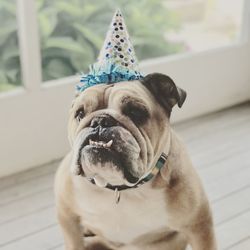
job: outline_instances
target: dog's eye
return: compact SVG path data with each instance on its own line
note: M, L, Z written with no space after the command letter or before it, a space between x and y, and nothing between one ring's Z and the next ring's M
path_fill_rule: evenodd
M149 117L149 113L146 108L147 107L132 105L134 104L127 104L123 109L123 113L127 116L131 118L135 123L140 124L144 123Z
M79 122L83 119L85 114L84 115L84 111L83 108L81 108L77 110L75 116L76 120Z

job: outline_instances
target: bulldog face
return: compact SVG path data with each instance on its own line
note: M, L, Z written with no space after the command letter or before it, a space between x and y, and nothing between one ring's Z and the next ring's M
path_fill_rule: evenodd
M74 155L71 169L74 174L82 175L88 178L94 178L97 185L102 186L109 184L113 186L124 185L132 185L138 181L149 169L156 161L161 153L167 140L169 128L169 119L172 108L177 102L180 107L185 99L186 93L175 85L173 81L167 76L160 74L150 74L141 81L127 82L122 82L115 84L104 84L95 86L87 89L78 95L74 101L70 112L69 129L69 136Z

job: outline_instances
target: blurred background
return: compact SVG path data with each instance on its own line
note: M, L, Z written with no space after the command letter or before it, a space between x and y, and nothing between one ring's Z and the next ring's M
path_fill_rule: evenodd
M101 1L95 0L73 0L69 1L41 0L35 0L39 30L42 74L42 80L47 81L74 75L87 70L89 65L94 62L97 56L115 8L119 6L123 13L139 60L161 57L169 55L206 50L231 44L238 40L241 30L243 7L243 0L153 0L132 1L122 0L117 1L105 0ZM0 20L2 25L0 36L0 91L6 91L22 85L22 75L18 34L17 5L16 1L0 1Z
M250 104L250 0L64 0L0 0L0 198L0 249L9 250L19 249L32 250L56 250L63 249L63 240L58 227L54 210L53 183L54 174L61 159L70 149L67 137L67 126L68 112L75 94L75 86L79 81L81 73L88 72L88 67L96 60L115 9L119 7L123 14L142 69L143 73L160 72L166 74L173 78L176 84L186 90L188 97L182 109L175 108L172 117L172 124L187 145L192 159L202 179L212 205L219 244L219 249L246 250L250 248Z

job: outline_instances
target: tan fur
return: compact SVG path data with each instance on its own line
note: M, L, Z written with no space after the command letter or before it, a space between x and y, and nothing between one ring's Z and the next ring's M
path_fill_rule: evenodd
M169 155L167 163L162 170L153 180L137 188L121 191L121 201L116 205L114 191L94 185L81 176L72 175L71 168L73 157L72 151L66 156L56 174L55 186L56 202L58 218L64 235L66 250L184 250L188 242L194 250L216 250L212 218L208 202L199 178L181 141L170 128L168 119L164 111L155 100L149 91L138 82L128 83L124 82L114 86L104 85L88 89L76 98L70 115L69 128L69 137L72 146L82 128L86 126L93 117L102 112L110 114L121 123L125 125L139 143L141 150L143 166L155 164L160 154L169 150L167 145L168 137L171 136L171 141ZM124 96L140 98L150 110L151 118L149 122L138 129L134 124L121 114L119 104ZM75 111L83 105L87 115L78 125L74 118ZM91 232L96 236L83 238L84 229Z

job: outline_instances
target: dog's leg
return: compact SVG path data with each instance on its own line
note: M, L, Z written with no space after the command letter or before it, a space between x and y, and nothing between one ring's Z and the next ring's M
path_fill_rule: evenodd
M83 242L83 234L79 219L78 217L72 214L71 214L70 210L63 210L61 207L60 209L57 214L58 214L58 219L63 233L65 244L65 250L85 250Z
M157 249L158 250L185 250L187 246L187 241L186 237L183 234L177 233L170 236L166 239L161 240L163 241L158 242L158 244L157 246L156 244L154 249L153 247L148 249L149 250Z
M201 221L201 222L191 226L188 231L187 234L190 243L192 247L192 250L217 250L216 242L213 225L212 218L210 217L211 215L205 220Z
M216 250L217 248L215 239L214 234L212 229L205 228L201 228L198 225L197 229L192 230L190 234L189 232L189 240L192 247L192 250ZM201 225L203 227L204 225L203 226Z
M117 247L111 246L111 244L105 241L101 238L97 236L93 236L89 237L85 237L84 243L85 243L86 250L117 250Z

